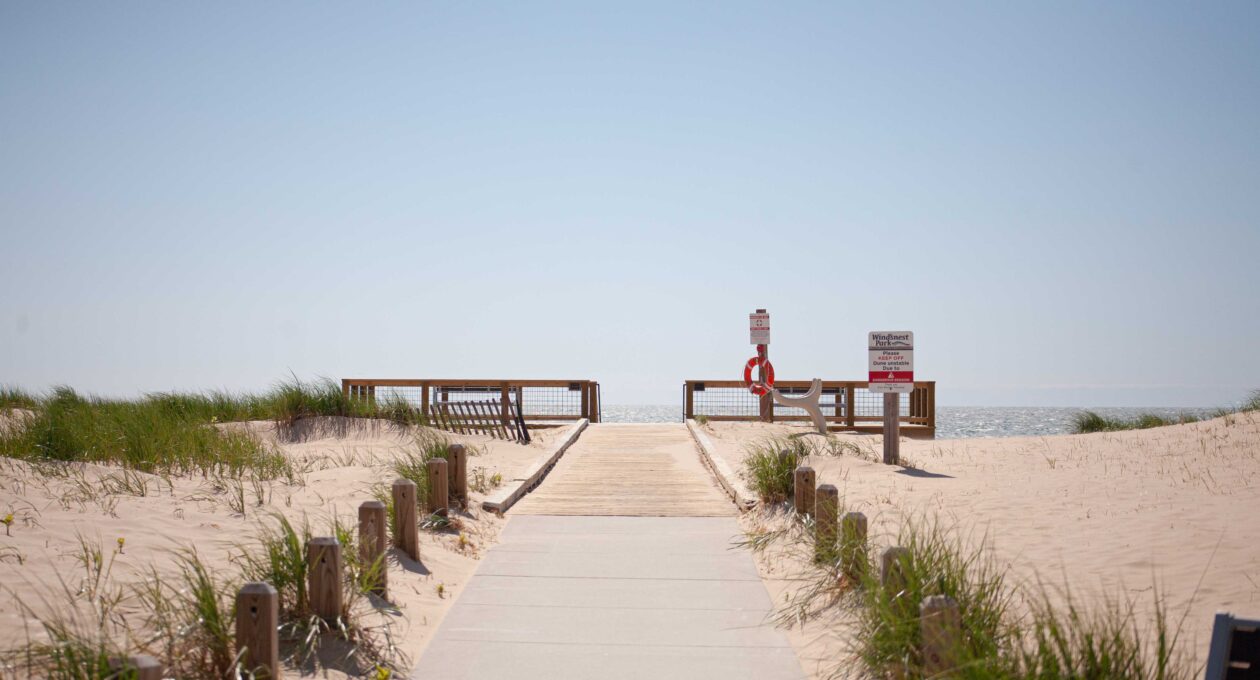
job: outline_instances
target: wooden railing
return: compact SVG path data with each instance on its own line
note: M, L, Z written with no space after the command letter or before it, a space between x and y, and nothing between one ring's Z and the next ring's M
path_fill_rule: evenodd
M600 421L600 390L598 381L588 380L479 380L457 379L382 379L348 378L342 380L342 388L347 397L377 401L403 399L426 414L431 412L430 404L497 398L506 412L511 403L517 404L524 420L532 422L559 420L577 420L585 418L595 423Z
M686 380L684 386L684 417L689 419L700 415L712 421L755 421L760 419L758 397L751 394L745 384L738 380ZM867 381L834 381L824 380L821 404L830 429L840 431L878 432L882 430L883 394L868 391ZM936 426L934 381L915 382L914 392L903 395L900 420L903 435L934 438ZM793 409L775 404L772 414L773 421L808 421L809 417L800 409ZM778 381L774 386L785 394L803 394L810 386L810 381Z

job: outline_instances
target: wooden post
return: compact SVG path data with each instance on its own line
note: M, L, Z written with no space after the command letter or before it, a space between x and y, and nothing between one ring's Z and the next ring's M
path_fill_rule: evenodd
M510 424L511 411L510 407L511 401L509 387L507 382L502 382L500 389L500 419L509 430L511 426Z
M856 427L856 389L854 384L848 384L845 389L845 406L846 424L848 428L853 429Z
M150 655L135 655L124 658L111 658L109 662L110 670L120 672L119 677L133 677L137 680L162 680L164 669L160 661ZM134 673L134 676L129 676L128 672Z
M884 393L883 418L883 463L890 465L899 465L899 414L900 394L896 393Z
M445 516L449 505L448 485L449 481L448 467L447 460L440 458L433 458L428 461L427 466L429 483L428 512L437 513Z
M381 501L364 501L359 507L359 527L360 559L363 569L377 569L371 588L373 592L383 597L387 597L387 570L384 558L387 542L386 506Z
M430 410L430 389L427 383L422 383L420 387L421 391L421 413L424 418L429 418Z
M460 444L452 444L449 448L449 460L450 490L451 494L461 507L466 508L468 504L467 457L465 447ZM506 439L506 430L504 435Z
M418 537L418 523L416 485L412 481L401 478L395 481L392 486L392 496L394 505L395 521L395 528L394 544L413 560L420 561L420 555Z
M684 384L684 419L694 419L694 383L687 381Z
M903 547L890 547L883 552L881 560L881 583L886 593L893 599L897 599L903 592L906 586L906 579L905 570L908 562L911 558L910 551Z
M803 466L796 468L794 475L794 504L796 511L801 514L813 514L815 510L815 489L816 479L815 472L811 467Z
M759 417L762 422L773 422L774 418L773 409L773 398L768 392L759 397ZM764 384L767 376L763 366L768 360L768 345L757 345L758 356L760 360L758 367L758 381ZM755 313L760 314L767 313L765 309L757 309Z
M850 580L857 581L865 571L867 566L866 551L866 546L868 531L867 517L862 512L850 512L845 514L842 521L841 540L841 551L842 565L844 573Z
M580 389L581 408L580 415L581 417L590 420L590 382L582 382Z
M279 596L275 587L263 582L251 582L243 585L237 594L235 637L237 649L242 657L242 666L245 671L252 673L253 677L277 680L281 674L280 655L278 639L279 613Z
M335 537L317 537L311 539L307 546L308 584L308 594L313 613L327 621L333 621L342 615L342 561L341 546Z
M923 599L920 608L920 621L921 653L925 677L939 677L957 667L958 658L962 643L960 610L958 604L949 596L935 595Z
M815 560L819 562L829 561L834 558L837 538L838 490L834 485L826 484L817 487L815 502Z

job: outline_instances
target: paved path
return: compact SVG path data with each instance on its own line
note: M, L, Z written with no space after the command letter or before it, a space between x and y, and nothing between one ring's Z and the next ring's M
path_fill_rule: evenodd
M731 540L740 533L732 504L715 488L683 425L592 425L535 492L512 509L498 544L490 550L444 620L415 670L414 678L609 679L797 679L805 676L783 633L763 623L772 605L749 552L731 549ZM604 494L591 492L603 482Z

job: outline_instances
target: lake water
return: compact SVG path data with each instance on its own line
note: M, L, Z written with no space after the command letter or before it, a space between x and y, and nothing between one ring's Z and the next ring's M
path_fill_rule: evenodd
M1152 413L1175 420L1181 413L1208 418L1215 409L1193 408L1149 408L1127 407L1073 408L1066 407L937 407L937 439L979 437L999 437L1065 434L1071 432L1073 415L1084 410L1090 410L1110 418L1132 419L1143 413ZM627 423L640 422L682 422L682 405L604 405L602 409L603 421Z

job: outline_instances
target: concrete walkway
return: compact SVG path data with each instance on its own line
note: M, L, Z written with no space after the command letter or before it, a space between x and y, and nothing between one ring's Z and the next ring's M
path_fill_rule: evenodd
M535 492L511 510L498 544L490 550L444 620L415 670L414 678L576 678L797 679L805 676L784 634L763 623L772 606L749 552L731 549L731 540L740 534L732 504L717 489L699 460L686 428L680 425L592 425Z

